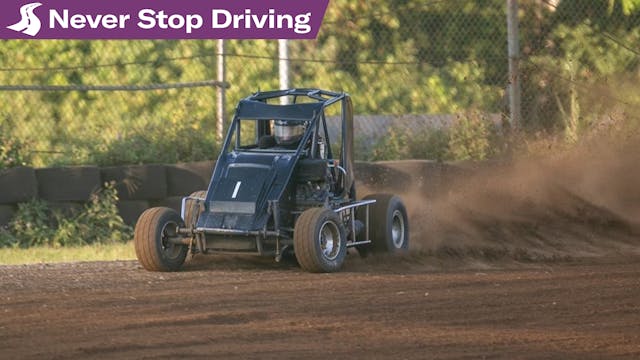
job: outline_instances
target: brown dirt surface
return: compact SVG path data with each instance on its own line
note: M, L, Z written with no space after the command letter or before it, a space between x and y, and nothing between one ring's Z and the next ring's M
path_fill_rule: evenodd
M421 258L376 258L363 260L351 255L343 272L329 275L304 273L295 266L250 258L223 258L213 256L190 263L182 273L153 273L145 271L134 261L0 267L0 348L4 359L167 358L274 359L379 359L493 359L498 358L567 359L640 358L640 258L586 260L554 263L486 265Z
M407 162L372 165L358 193L383 191L401 194L408 207L411 229L411 252L403 257L375 256L363 259L351 252L341 273L332 274L307 274L291 263L275 264L272 259L222 256L197 257L179 273L153 273L145 271L135 262L85 263L0 267L0 358L13 359L157 358L286 359L567 359L640 358L640 145L629 141L609 146L594 146L541 159L530 159L487 166Z

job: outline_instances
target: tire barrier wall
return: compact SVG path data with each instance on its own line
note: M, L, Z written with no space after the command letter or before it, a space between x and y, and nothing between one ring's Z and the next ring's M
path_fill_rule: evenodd
M114 182L120 198L118 209L125 222L133 225L145 209L156 206L164 206L180 210L182 198L196 191L205 190L208 186L215 162L211 161L171 165L143 165L108 167L101 168L90 166L34 169L27 167L19 167L0 171L0 226L5 226L14 215L18 204L36 198L47 200L52 208L70 212L81 207L90 197L91 193L98 189L106 182ZM371 163L356 162L357 189L359 198L379 188L392 192L405 190L410 187L428 196L444 190L449 182L448 178L463 176L469 171L467 167L456 164L450 164L418 160L408 160Z
M143 165L108 167L101 168L92 166L48 168L37 169L22 167L0 170L0 226L6 226L15 215L17 204L29 201L36 198L46 200L52 208L67 213L80 209L84 203L90 199L91 194L107 182L114 182L119 196L118 210L126 223L133 225L143 211L152 206L167 206L180 210L182 196L188 195L195 191L206 189L213 171L214 160L193 163L172 165Z

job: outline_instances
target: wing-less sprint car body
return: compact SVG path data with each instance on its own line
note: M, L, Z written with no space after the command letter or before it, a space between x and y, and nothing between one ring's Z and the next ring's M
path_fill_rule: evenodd
M334 272L341 268L349 247L356 247L361 254L373 251L403 252L408 248L409 226L405 207L399 197L388 194L376 194L357 201L353 157L353 110L349 94L313 89L292 89L279 91L259 92L239 102L207 190L194 193L183 200L181 215L169 208L153 208L144 212L136 224L135 243L137 258L146 269L154 271L176 271L182 266L188 253L239 253L273 256L278 261L284 253L293 252L301 267L309 272ZM287 99L288 105L279 104L282 97ZM335 139L330 136L330 128L334 129Z

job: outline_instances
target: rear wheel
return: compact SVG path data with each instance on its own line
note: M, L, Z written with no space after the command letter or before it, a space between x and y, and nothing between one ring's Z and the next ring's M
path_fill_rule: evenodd
M409 227L408 218L405 206L399 197L391 194L374 194L366 197L362 200L376 200L375 204L370 205L370 213L369 217L370 235L371 245L357 248L361 253L365 254L370 251L377 252L400 253L407 252L409 245ZM358 219L365 223L364 215L364 211L359 211L358 215Z
M185 260L188 251L188 247L184 245L174 244L168 240L178 238L177 227L183 227L184 223L179 214L173 209L161 207L147 209L140 217L135 228L134 240L136 255L139 261L144 268L150 271L161 271L166 272L179 270Z
M344 262L346 254L346 240L345 231L338 215L334 212L330 210L322 208L312 208L303 212L298 219L294 231L294 247L295 255L301 267L305 270L311 272L334 272L339 270L342 266Z
M199 205L198 201L191 199L187 199L185 203L184 222L189 227L194 227L198 219L200 211L199 210ZM189 197L194 198L205 199L208 191L202 190L201 191L197 191L191 194Z

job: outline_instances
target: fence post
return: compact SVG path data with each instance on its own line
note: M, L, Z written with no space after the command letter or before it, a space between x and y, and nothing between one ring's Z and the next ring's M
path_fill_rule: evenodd
M279 71L280 89L289 89L289 67L288 40L284 39L278 40L279 50ZM288 97L281 97L280 100L281 104L284 105L288 104Z
M521 126L521 89L519 69L519 62L520 58L519 51L518 0L506 0L507 10L508 51L509 67L509 83L508 87L509 97L510 121L512 128L517 128Z
M224 136L224 121L225 115L226 89L222 86L217 86L217 115L216 132L218 140L221 144ZM225 41L221 39L217 41L217 79L221 84L226 82L225 46Z

